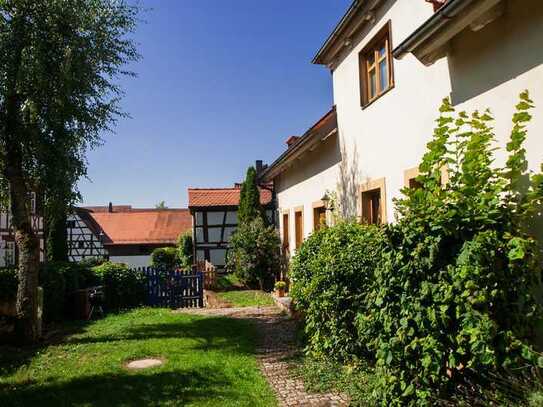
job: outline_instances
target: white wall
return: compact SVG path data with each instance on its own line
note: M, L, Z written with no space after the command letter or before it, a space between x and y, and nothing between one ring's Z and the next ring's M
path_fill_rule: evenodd
M404 1L388 2L381 15L367 32L362 41L355 46L333 72L333 92L338 114L338 123L342 148L347 152L344 156L344 164L351 176L351 183L361 184L370 180L385 177L386 183L386 204L388 221L393 221L393 198L398 197L404 184L404 171L417 166L424 153L426 144L430 139L442 99L449 95L450 85L447 61L441 60L431 67L425 67L410 54L400 61L393 59L394 79L394 88L362 110L360 100L359 71L359 53L387 22L391 19L392 41L392 48L401 42L428 18L432 13L432 6L423 1Z
M127 264L130 268L137 267L146 267L150 266L151 260L151 255L135 255L133 256L110 256L109 260L114 263L123 263Z
M503 150L509 138L512 125L511 120L520 91L528 89L536 107L533 113L533 119L528 128L529 133L526 146L530 169L538 170L543 158L543 3L539 0L524 0L522 3L509 1L504 14L481 30L476 32L466 29L452 41L451 48L448 58L450 68L452 91L452 100L458 110L490 109L496 120L495 125L497 145L503 149L498 152L498 165L503 165L506 155Z
M314 151L306 153L301 160L298 160L275 180L275 187L277 194L277 203L279 219L279 227L282 238L283 234L283 214L286 210L289 214L289 240L290 252L295 250L294 209L303 205L303 225L304 237L308 236L313 230L313 203L321 200L327 190L332 191L336 190L341 158L337 136L331 136L322 143Z

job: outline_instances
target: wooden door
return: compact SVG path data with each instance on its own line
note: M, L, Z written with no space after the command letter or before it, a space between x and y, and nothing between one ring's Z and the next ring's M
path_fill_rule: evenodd
M286 214L283 214L283 234L282 245L283 249L288 251L290 246L289 237L289 217L288 213L284 213Z
M303 213L302 211L298 211L296 212L295 213L295 229L296 249L300 247L303 241Z

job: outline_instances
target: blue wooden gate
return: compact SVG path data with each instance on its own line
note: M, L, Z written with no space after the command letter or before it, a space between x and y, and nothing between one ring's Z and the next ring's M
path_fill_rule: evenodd
M158 269L151 267L138 269L144 273L147 279L147 305L155 307L183 308L194 307L203 307L203 272L176 270L171 271Z

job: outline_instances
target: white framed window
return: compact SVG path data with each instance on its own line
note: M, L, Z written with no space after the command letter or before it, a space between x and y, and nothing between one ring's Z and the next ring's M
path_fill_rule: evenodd
M5 244L4 261L6 266L11 266L15 265L15 242L13 241L6 241Z
M31 192L30 195L30 209L32 214L35 214L36 212L36 192Z

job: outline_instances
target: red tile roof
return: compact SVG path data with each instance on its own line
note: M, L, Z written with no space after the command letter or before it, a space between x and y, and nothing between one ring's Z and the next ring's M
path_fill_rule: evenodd
M99 227L105 235L105 239L104 244L109 245L136 244L175 244L179 235L184 232L192 230L192 218L188 209L133 209L114 212L110 212L95 208L83 208L88 210L88 214Z
M207 188L209 189L191 188L188 189L189 201L189 208L198 207L229 206L239 206L240 192L241 190L238 186L233 188ZM272 199L271 191L263 188L260 188L260 201L262 205L268 205Z

